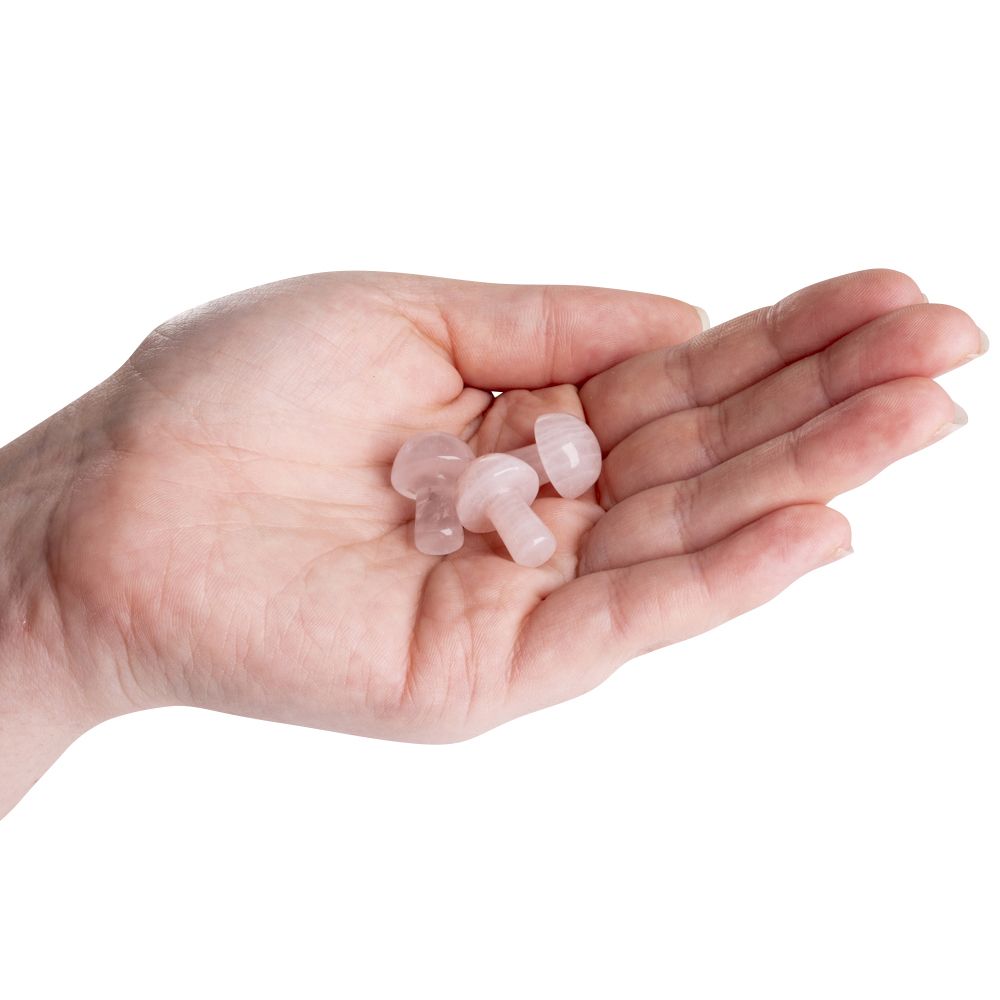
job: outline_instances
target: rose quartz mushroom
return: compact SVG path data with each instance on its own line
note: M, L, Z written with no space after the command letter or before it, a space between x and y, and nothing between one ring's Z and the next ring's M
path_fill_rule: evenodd
M475 532L497 531L515 562L522 566L537 567L547 561L554 552L556 543L552 534L530 507L539 489L538 476L530 466L513 455L505 454L490 454L474 460L462 473L456 486L455 499L459 519L466 528Z
M538 417L534 426L535 444L515 450L509 453L530 465L538 475L540 483L550 482L560 495L567 498L578 498L597 481L601 468L601 450L597 438L585 422L568 413L549 413Z
M416 501L414 539L417 550L428 555L446 555L459 549L463 545L464 533L455 509L454 500L455 484L460 474L474 458L474 452L464 441L450 434L438 432L427 432L415 436L406 441L397 454L391 470L391 484L398 493Z

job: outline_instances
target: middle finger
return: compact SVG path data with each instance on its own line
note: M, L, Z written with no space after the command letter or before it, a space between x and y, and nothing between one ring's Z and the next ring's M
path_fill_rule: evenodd
M985 337L966 313L946 305L918 305L900 309L872 321L823 350L778 371L766 379L718 403L674 413L646 424L615 447L605 459L600 482L601 503L606 507L655 485L689 478L796 427L859 392L887 381L910 376L934 377L985 351Z

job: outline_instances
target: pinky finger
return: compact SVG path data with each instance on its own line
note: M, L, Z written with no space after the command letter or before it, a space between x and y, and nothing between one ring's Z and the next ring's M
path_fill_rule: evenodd
M512 676L511 695L521 702L516 711L530 711L577 695L603 681L616 667L635 656L694 636L769 601L799 577L850 552L850 526L842 514L821 504L804 504L776 510L699 552L648 561L581 577L547 597L526 622Z

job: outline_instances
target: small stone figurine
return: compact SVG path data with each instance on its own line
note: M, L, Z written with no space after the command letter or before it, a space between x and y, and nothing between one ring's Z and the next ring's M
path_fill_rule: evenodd
M458 550L463 545L464 533L455 511L454 488L458 477L475 457L469 445L453 435L441 432L429 432L414 436L405 442L397 454L390 473L391 484L398 493L416 501L414 539L417 550L428 555L445 555Z
M583 421L565 412L540 415L534 425L535 443L506 454L491 454L476 458L470 447L458 437L438 431L415 435L402 446L391 468L391 484L397 492L416 501L414 540L417 550L430 555L446 555L460 549L464 539L463 528L476 532L497 531L516 563L531 567L540 566L552 556L556 544L553 535L531 508L541 484L550 482L557 493L566 498L578 498L596 482L601 468L601 451L595 435Z

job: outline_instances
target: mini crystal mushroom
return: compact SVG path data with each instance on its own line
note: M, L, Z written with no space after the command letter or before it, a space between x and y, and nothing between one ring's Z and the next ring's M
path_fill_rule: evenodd
M456 481L475 456L469 445L453 435L441 432L427 432L415 436L406 441L397 454L392 467L390 478L393 488L402 495L416 501L414 539L417 550L428 555L445 555L458 550L463 545L464 533L455 509L454 494Z
M567 498L578 498L597 481L601 468L601 450L597 438L585 422L568 413L555 412L539 416L534 424L535 444L509 452L532 467L542 483L550 482L560 495Z
M523 566L536 567L546 562L554 552L556 544L554 536L529 506L538 494L539 482L537 474L529 465L513 455L500 453L482 456L466 466L456 485L455 500L459 520L469 530L480 533L496 530L516 563Z

